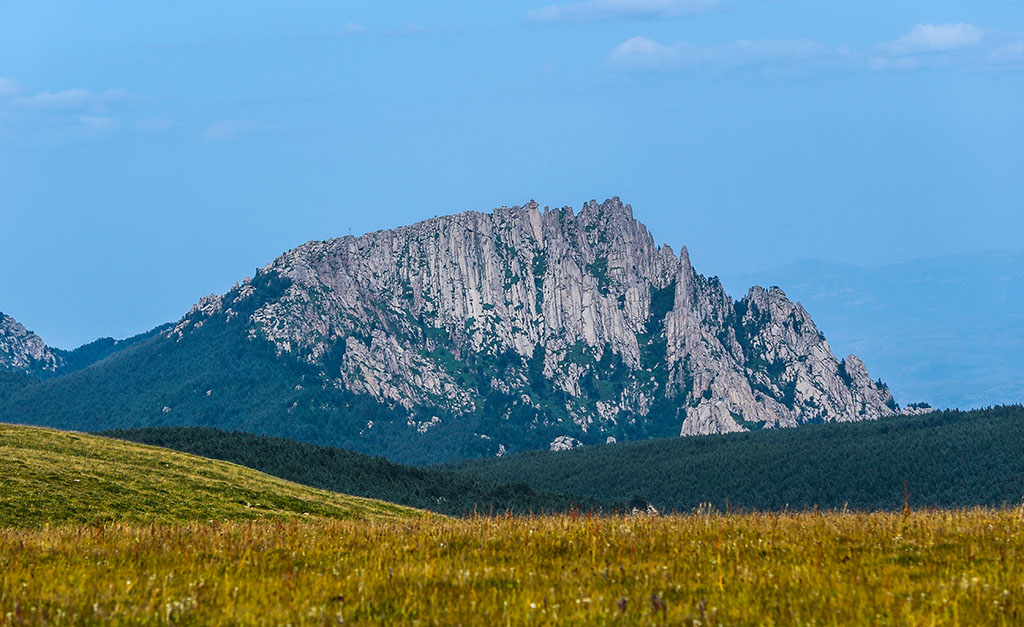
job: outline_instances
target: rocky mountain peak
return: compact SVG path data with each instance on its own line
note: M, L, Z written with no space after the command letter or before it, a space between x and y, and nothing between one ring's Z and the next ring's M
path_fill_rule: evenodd
M178 342L216 315L243 324L251 340L271 342L280 356L320 367L325 384L407 411L410 428L425 432L471 422L498 449L512 422L539 438L562 436L584 443L657 435L720 433L821 421L870 419L893 413L897 408L886 388L873 382L855 356L839 362L807 312L778 288L752 287L740 301L733 301L717 279L694 272L685 246L677 256L669 246L659 246L629 205L613 199L585 202L578 214L570 207L543 209L536 203L442 216L394 229L304 244L278 258L223 297L207 297L172 331Z
M48 348L41 338L29 331L15 319L0 312L0 369L17 371L25 373L48 372L54 372L61 364L61 359Z

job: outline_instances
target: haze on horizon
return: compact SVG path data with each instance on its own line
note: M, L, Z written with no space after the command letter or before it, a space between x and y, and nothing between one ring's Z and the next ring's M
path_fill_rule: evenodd
M0 307L56 346L70 348L100 336L125 337L179 317L203 294L223 291L281 253L306 241L399 226L439 214L516 204L569 205L619 195L662 243L688 247L698 272L747 277L808 258L862 267L995 250L1020 250L1024 223L1024 127L1019 110L1024 92L1024 8L998 2L870 2L823 7L790 0L527 1L498 4L389 2L357 7L318 1L289 12L269 3L104 3L103 8L47 0L0 9L0 258L5 271Z

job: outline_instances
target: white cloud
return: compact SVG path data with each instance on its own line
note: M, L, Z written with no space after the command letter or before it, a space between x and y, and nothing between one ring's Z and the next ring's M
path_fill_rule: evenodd
M211 142L224 142L237 140L257 129L257 124L247 120L222 120L213 123L207 128L204 134L204 140Z
M423 35L446 35L457 34L463 32L463 26L459 24L426 25L415 22L406 22L398 26L387 28L381 28L369 27L354 21L349 21L328 33L308 34L299 36L300 39L327 39L365 37L379 38L384 37L409 37Z
M620 69L632 71L676 69L723 71L739 69L758 69L770 71L803 72L843 61L846 55L840 51L810 40L769 40L755 41L743 40L720 46L699 46L682 42L666 45L645 37L639 36L625 41L612 51L609 58L612 64Z
M54 92L43 92L28 96L15 97L11 104L21 109L54 111L65 110L78 110L88 108L100 110L115 104L126 103L137 99L128 92L121 89L110 90L97 94L85 89L77 88Z
M612 49L608 59L612 66L625 71L649 71L660 70L721 72L736 70L758 70L768 74L803 74L825 70L910 71L927 68L945 68L976 69L1024 66L1024 44L1019 33L1003 33L962 23L945 25L919 24L898 39L861 50L833 47L809 40L743 40L719 46L700 46L684 42L662 43L643 36L632 37Z
M947 52L975 48L982 44L986 30L967 23L955 24L919 24L896 40L883 44L879 47L888 54L900 56L927 53Z
M145 100L122 89L113 89L97 92L82 88L37 92L28 92L12 79L0 77L0 97L7 95L0 106L0 114L17 121L18 132L31 140L62 144L68 141L86 140L104 138L114 135L124 128L132 130L143 130L148 122L124 122L122 114L124 110Z
M529 11L526 16L527 20L538 22L581 21L597 21L636 18L669 18L704 13L711 10L718 4L718 0L590 0L583 2L564 4L556 4Z
M13 102L16 106L27 109L48 110L75 109L84 107L88 102L91 95L89 91L82 89L71 89L57 92L44 92L30 96L19 97Z
M625 69L658 69L675 65L678 61L680 53L680 45L668 46L643 36L636 36L627 40L615 48L610 55L610 60L616 65Z
M965 23L939 25L931 24L918 24L898 39L878 45L866 61L867 68L877 71L911 71L921 69L954 68L973 70L1021 67L1024 63L1024 43L1021 39L1021 34L982 28Z
M10 96L19 94L22 90L22 89L18 82L11 78L7 77L0 77L0 97Z

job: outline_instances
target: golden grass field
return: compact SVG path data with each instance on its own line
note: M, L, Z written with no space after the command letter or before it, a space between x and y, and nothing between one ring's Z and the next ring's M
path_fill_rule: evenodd
M286 519L313 516L329 518L383 518L424 515L421 511L379 501L310 488L237 465L160 448L85 434L0 423L0 527L23 527L62 523L143 522L172 522L194 520Z
M354 520L320 519L206 523L77 525L0 530L0 624L51 623L355 624L783 624L1012 625L1024 623L1024 511L971 510L951 512L724 515L708 513L666 517L586 517Z

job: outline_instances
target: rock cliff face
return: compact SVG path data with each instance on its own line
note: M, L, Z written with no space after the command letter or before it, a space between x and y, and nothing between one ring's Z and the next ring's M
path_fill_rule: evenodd
M521 430L536 433L534 448L576 440L584 444L659 435L694 435L791 426L812 422L873 419L899 411L885 385L871 380L862 362L854 356L838 360L806 311L777 288L754 287L739 301L732 300L718 280L694 272L684 247L679 254L656 243L628 206L616 199L586 203L577 215L571 208L541 210L536 204L440 217L396 229L305 244L283 255L225 295L206 297L166 335L180 342L212 319L241 324L252 341L269 340L284 359L295 359L319 371L320 386L368 396L407 415L408 429L422 434L463 422L494 451L522 449L511 434ZM374 422L366 420L359 432L371 433Z
M41 338L29 331L15 319L0 312L0 370L11 370L28 374L47 373L55 372L63 363L62 358L47 347Z

